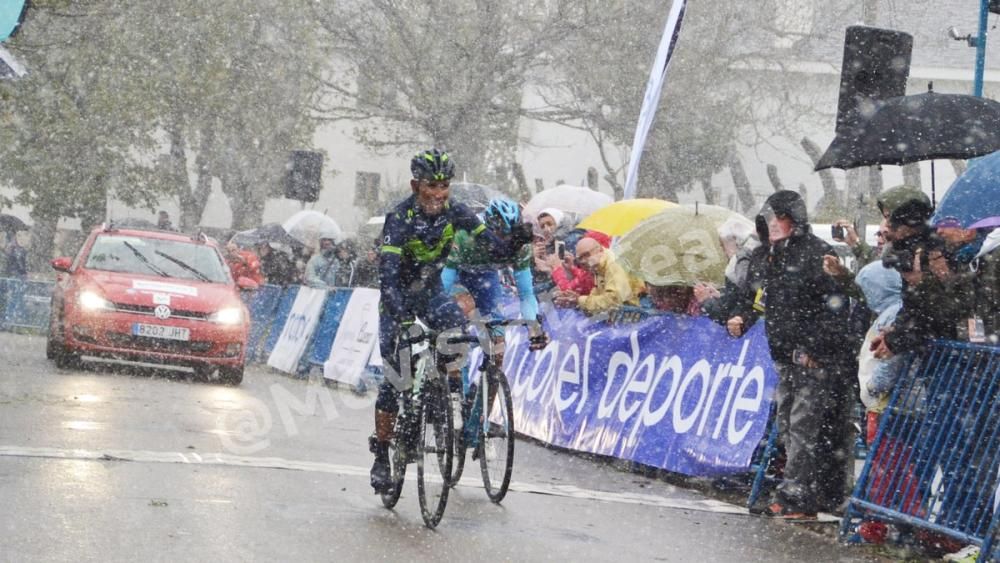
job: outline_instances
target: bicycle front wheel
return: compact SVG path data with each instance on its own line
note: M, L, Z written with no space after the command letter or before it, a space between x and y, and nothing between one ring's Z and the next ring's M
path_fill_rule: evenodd
M422 398L421 413L419 424L420 434L419 442L420 450L417 460L418 494L422 515L426 526L431 529L437 526L444 514L450 487L454 448L454 434L451 407L447 393L437 386L425 385Z
M463 473L465 461L467 445L464 437L465 425L465 421L463 417L462 420L456 421L452 420L455 425L453 444L454 444L454 452L453 461L449 483L451 487L455 487L460 480ZM452 409L452 416L454 419L454 409Z
M481 386L478 399L482 402L482 394L485 387L489 388L488 406L479 425L478 455L480 462L485 490L491 501L499 504L507 493L511 478L514 459L514 432L513 407L509 384L505 375L501 370L493 369L483 375L489 378L488 386Z
M406 455L404 449L399 447L397 439L393 439L390 443L390 458L392 482L392 486L388 489L380 493L381 499L385 508L392 509L397 503L400 497L404 482L406 467ZM397 436L401 431L397 423Z

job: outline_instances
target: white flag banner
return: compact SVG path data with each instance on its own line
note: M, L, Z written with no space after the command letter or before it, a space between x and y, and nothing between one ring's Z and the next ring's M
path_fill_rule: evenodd
M322 312L327 294L327 290L305 287L300 287L287 320L280 336L267 362L268 365L287 373L295 373L300 360L310 341L317 325L318 319Z
M365 368L377 347L379 335L379 323L378 310L380 291L368 288L354 288L345 309L327 360L324 365L324 377L333 380L353 386L358 386Z
M686 0L674 0L672 5L651 72L640 113L637 126L632 145L630 157L626 174L623 199L633 199L636 194L638 167L648 134L655 117L670 61L680 31L685 9Z

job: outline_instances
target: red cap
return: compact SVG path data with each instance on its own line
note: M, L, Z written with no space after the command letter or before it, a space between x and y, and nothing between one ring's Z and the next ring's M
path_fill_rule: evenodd
M588 230L583 237L593 239L605 248L610 248L611 241L611 237L604 233L597 231L592 230Z

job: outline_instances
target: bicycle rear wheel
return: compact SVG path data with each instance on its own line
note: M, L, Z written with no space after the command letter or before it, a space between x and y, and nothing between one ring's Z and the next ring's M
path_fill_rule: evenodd
M425 384L422 394L421 416L419 421L420 449L417 460L418 493L422 516L427 527L434 528L440 521L444 513L450 488L450 482L454 451L454 430L452 424L452 414L448 395L439 385Z
M499 504L507 493L511 478L514 458L514 434L513 407L509 384L505 375L501 370L491 369L484 376L489 377L488 387L495 393L484 416L486 420L481 420L479 426L479 436L478 453L485 490L491 501ZM481 386L477 400L481 402L485 386Z

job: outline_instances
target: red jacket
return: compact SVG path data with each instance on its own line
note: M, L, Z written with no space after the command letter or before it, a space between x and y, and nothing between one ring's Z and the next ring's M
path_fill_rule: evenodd
M263 279L260 262L258 258L254 253L244 250L238 250L235 256L231 255L227 256L227 262L232 274L234 281L238 280L242 277L248 278L259 284L263 284Z
M593 275L587 271L574 265L569 273L564 265L556 268L552 272L552 279L560 290L568 291L572 291L580 295L589 295L595 286L595 281Z

